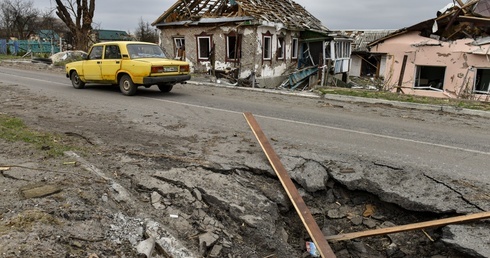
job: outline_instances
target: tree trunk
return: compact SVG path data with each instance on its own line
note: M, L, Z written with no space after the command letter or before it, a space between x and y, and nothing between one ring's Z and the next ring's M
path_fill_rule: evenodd
M92 24L95 8L95 0L90 0L89 4L87 0L76 0L75 4L73 0L66 0L67 5L64 4L62 0L56 0L57 8L56 15L66 24L73 36L73 45L75 49L87 51L89 47L89 43L91 43L92 28Z

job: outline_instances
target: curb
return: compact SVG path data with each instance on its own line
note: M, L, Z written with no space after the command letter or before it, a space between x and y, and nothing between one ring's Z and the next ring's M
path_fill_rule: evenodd
M186 82L189 84L216 87L220 87L230 89L254 91L259 92L275 94L294 96L317 99L322 99L339 101L360 103L381 104L388 104L397 107L421 110L445 112L453 114L479 116L489 118L490 118L490 112L486 111L467 109L451 106L442 105L422 104L417 103L403 102L380 99L366 98L351 96L327 94L321 96L312 92L307 92L283 90L274 89L241 87L225 83L217 83L209 82L195 81L191 80Z

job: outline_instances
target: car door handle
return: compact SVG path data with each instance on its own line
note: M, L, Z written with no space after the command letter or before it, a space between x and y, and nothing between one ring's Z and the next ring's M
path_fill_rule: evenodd
M101 61L97 61L97 64L101 64L102 62Z
M116 61L116 64L120 64L120 61Z

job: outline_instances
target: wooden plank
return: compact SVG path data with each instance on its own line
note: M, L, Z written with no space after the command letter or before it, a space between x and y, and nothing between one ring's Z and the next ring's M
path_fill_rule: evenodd
M404 93L401 87L403 83L403 79L405 72L407 60L408 56L406 55L404 55L404 56L401 69L398 83L397 92L397 93L402 92L400 93Z
M316 246L321 256L325 258L332 258L336 257L325 238L305 203L280 160L270 144L252 113L247 112L243 114L258 141L281 182L303 223Z
M441 226L458 223L484 219L490 218L490 212L484 212L482 213L472 214L468 215L460 216L425 222L411 224L399 226L378 229L360 232L341 234L332 236L328 236L325 238L329 241L336 241L349 240L357 238L373 236L383 235L408 231Z

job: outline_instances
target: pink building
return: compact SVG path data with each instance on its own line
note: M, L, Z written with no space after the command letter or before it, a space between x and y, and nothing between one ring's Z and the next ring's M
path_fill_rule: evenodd
M369 44L370 53L376 56L379 61L377 74L384 79L384 89L409 94L436 97L470 99L484 101L490 101L490 11L481 6L488 6L490 0L481 0L461 6L451 4L438 12L438 17L397 31Z

